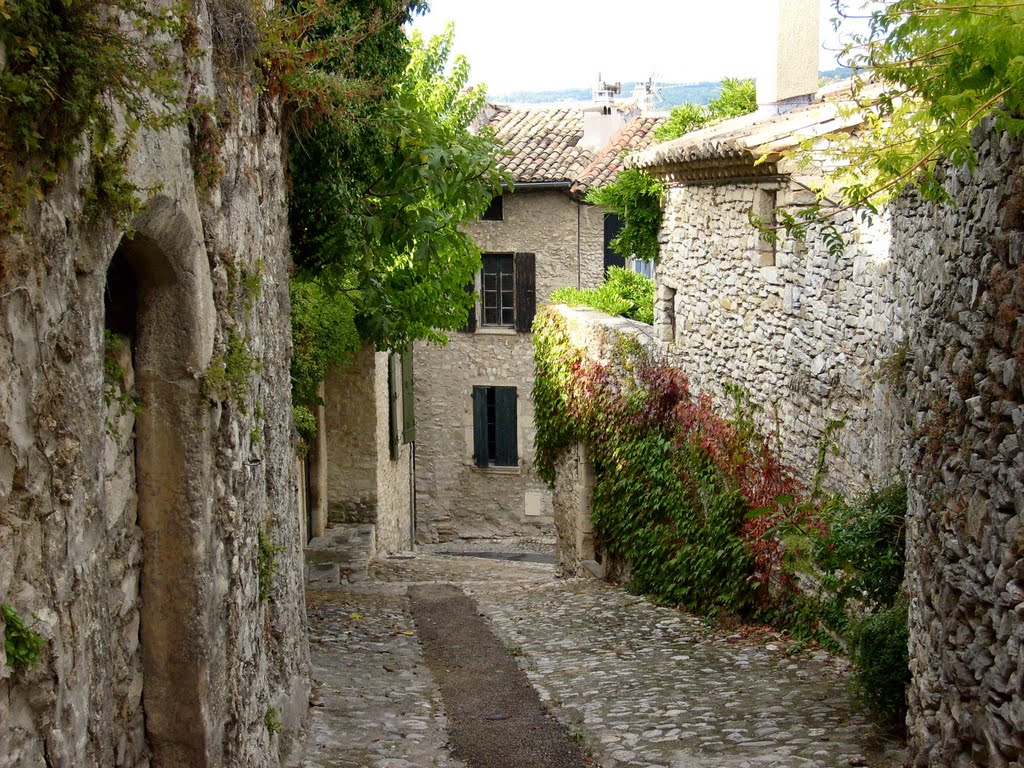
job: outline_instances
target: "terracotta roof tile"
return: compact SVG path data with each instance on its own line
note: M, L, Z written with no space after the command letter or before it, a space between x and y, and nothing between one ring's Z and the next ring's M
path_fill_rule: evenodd
M534 182L573 181L580 170L593 160L594 153L577 146L583 134L583 112L576 109L514 110L506 107L496 107L496 114L487 122L507 154L502 164L512 175L514 182Z
M727 178L732 175L745 173L758 174L788 172L789 168L776 168L775 164L786 151L796 148L804 141L830 133L855 129L864 119L849 99L849 81L832 84L819 92L810 104L780 115L765 116L756 113L727 120L692 132L672 141L655 145L630 157L626 162L626 167L647 169L669 178Z
M567 182L572 184L572 194L582 197L591 186L603 184L613 179L622 166L622 156L625 152L642 149L651 143L654 129L665 117L639 116L631 118L612 138L608 146L599 151L578 146L584 134L584 114L581 108L513 109L504 105L490 104L485 120L506 154L502 164L510 172L515 183L546 182Z
M614 179L624 166L623 159L627 153L646 149L654 140L654 130L666 120L664 116L640 115L632 118L613 136L609 145L597 155L593 161L578 174L572 189L573 193L581 197L592 187L605 185Z

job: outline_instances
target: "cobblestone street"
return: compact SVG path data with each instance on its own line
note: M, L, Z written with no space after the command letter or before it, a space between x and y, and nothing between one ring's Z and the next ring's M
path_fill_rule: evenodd
M555 579L554 565L439 553L452 550L451 545L375 563L367 582L308 595L314 675L317 681L311 748L303 765L319 768L464 768L449 752L448 722L439 688L426 665L410 611L409 586L428 583L448 583L461 587L519 664L550 711L589 752L594 765L674 768L772 766L793 768L903 765L898 745L884 743L846 701L844 663L821 653L787 654L791 641L770 633L713 631L693 617L662 607L596 580ZM521 550L524 546L482 541L475 546L488 552ZM530 766L511 757L508 766Z

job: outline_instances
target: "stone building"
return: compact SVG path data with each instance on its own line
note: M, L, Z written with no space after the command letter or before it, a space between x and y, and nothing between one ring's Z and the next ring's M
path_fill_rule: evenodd
M412 384L412 354L380 353L367 343L350 363L329 372L322 389L323 406L319 407L317 440L307 453L302 476L306 484L303 495L308 508L307 580L310 585L324 586L365 575L366 566L374 557L413 549L415 530L413 487L413 446L416 430Z
M192 5L196 44L180 82L182 97L211 99L218 140L211 151L207 134L180 123L159 132L142 130L129 160L128 178L149 196L128 229L86 217L85 208L95 175L89 154L83 152L21 215L21 231L0 243L4 267L0 282L0 600L43 640L38 664L20 665L0 652L0 766L277 766L296 759L310 692L290 398L289 249L281 134L277 104L253 88L255 73L212 41L252 42L252 17L214 2ZM196 171L201 157L223 169L207 188ZM0 631L11 639L15 630L0 620Z
M815 201L801 170L790 168L782 155L804 139L849 127L857 118L846 116L841 83L780 114L759 112L715 125L639 153L627 161L664 181L667 188L660 257L656 267L655 333L668 347L673 365L686 372L695 388L724 400L724 384L739 384L779 422L787 460L808 478L814 473L821 441L832 440L840 450L829 462L828 480L833 489L851 492L884 485L899 476L902 415L886 374L905 337L895 296L895 270L891 264L889 213L867 220L848 212L834 219L846 245L843 255L832 251L822 226L812 226L803 240L781 233L777 243L766 242L751 223L751 214L770 221L777 206L796 208ZM809 70L808 87L816 87L816 72Z
M464 537L548 533L552 523L551 495L533 470L532 344L530 331L535 309L558 287L595 287L601 283L606 265L619 262L607 245L616 232L615 222L600 209L581 201L589 187L609 182L619 170L621 153L648 145L659 119L606 100L586 108L523 110L489 104L484 120L508 154L504 163L515 185L493 201L481 219L466 228L483 251L483 267L473 286L479 300L463 332L450 334L447 346L415 345L415 391L418 420L415 453L417 539L426 542Z

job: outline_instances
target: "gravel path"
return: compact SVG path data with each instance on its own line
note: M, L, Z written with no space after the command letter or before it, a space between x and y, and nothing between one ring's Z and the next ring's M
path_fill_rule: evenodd
M309 594L314 675L319 682L310 755L302 765L318 768L465 768L449 749L449 722L437 683L424 662L424 651L410 612L409 591L412 585L447 583L460 586L525 673L547 708L586 746L596 766L648 768L838 768L860 766L893 768L904 765L899 745L887 743L846 703L844 663L823 653L787 655L791 642L768 631L720 633L684 613L661 607L594 580L556 579L551 565L424 552L378 562L371 569L371 581L338 591ZM546 551L546 543L521 544L484 541L461 545L463 551L498 552Z

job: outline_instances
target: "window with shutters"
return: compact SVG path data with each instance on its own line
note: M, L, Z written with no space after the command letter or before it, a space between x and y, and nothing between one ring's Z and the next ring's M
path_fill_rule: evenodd
M515 327L515 301L514 256L510 254L484 254L483 259L483 268L481 274L481 293L482 327Z
M478 280L466 286L468 292L479 291L479 302L469 314L463 332L473 333L478 330L505 329L526 333L531 331L536 309L536 259L533 253L483 254L483 265Z
M474 462L477 467L518 467L517 422L517 391L515 387L492 386L474 386L472 393L474 444Z

